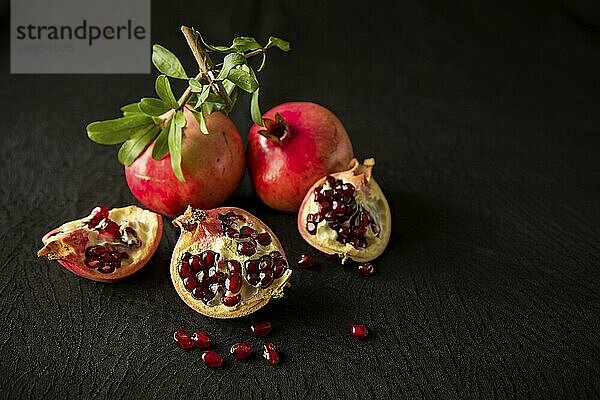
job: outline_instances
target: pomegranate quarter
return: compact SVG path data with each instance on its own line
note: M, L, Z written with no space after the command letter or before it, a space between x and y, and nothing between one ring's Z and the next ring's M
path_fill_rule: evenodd
M188 207L184 214L175 219L173 223L182 230L171 259L171 279L178 294L186 304L199 313L213 318L236 318L252 313L264 306L273 298L283 297L283 289L287 286L291 273L285 254L279 241L273 232L258 218L246 211L238 208L226 207L209 210L201 210Z
M135 206L131 206L109 210L106 206L98 206L85 218L66 223L46 234L42 239L44 246L38 253L38 257L45 257L51 260L56 260L71 272L88 279L104 282L113 282L124 279L139 270L149 261L159 244L162 234L162 216Z
M355 158L351 161L348 170L326 176L319 180L309 189L300 208L298 216L298 228L301 235L309 244L325 254L342 256L342 263L348 258L358 262L370 261L376 258L386 249L391 233L391 217L389 205L382 191L372 175L372 169L375 162L373 158L365 160L361 165Z

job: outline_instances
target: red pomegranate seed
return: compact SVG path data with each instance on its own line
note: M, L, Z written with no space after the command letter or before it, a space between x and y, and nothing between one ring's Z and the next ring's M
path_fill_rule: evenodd
M184 278L183 281L184 285L187 290L191 291L198 286L198 282L195 277L191 276L190 277Z
M254 237L257 233L258 232L254 229L248 226L242 226L239 231L239 236L242 238L250 237Z
M109 211L108 207L101 205L94 208L91 213L92 218L100 220L109 217Z
M251 256L255 254L256 250L254 243L250 242L239 242L237 246L237 250L239 254L247 256Z
M191 339L192 340L195 347L202 349L207 349L211 344L211 340L209 336L205 332L201 330L197 330L192 334Z
M271 237L268 232L264 232L259 234L258 234L256 238L257 242L262 246L268 246L271 242Z
M366 326L361 324L353 324L348 327L348 330L351 336L355 338L360 340L365 339L368 335L369 334L368 330Z
M207 367L213 368L217 368L222 366L223 361L222 357L218 352L214 351L205 351L202 356L202 358Z
M194 343L187 332L186 332L181 329L178 329L174 334L174 339L177 346L182 349L186 350L190 349L194 347Z
M226 306L228 307L232 307L236 305L240 302L241 298L241 295L239 294L235 294L237 295L223 297L222 299L222 303Z
M367 262L359 264L358 269L358 273L363 276L368 277L373 275L375 271L374 267L371 263Z
M227 264L227 269L229 274L241 274L242 270L240 262L236 260L229 260L225 263Z
M188 261L182 261L179 267L179 274L182 279L191 276L192 272L190 268L190 265L186 262Z
M267 335L271 332L272 327L270 323L271 322L264 321L263 322L259 322L252 325L251 326L251 331L253 336L258 337L263 337Z
M237 343L231 346L230 352L236 359L240 360L244 360L250 356L253 352L253 350L249 343L245 342L241 342L243 343Z
M299 267L304 268L310 268L314 266L316 261L316 257L314 255L302 254L299 259L297 263Z
M232 274L226 279L225 284L225 288L229 291L233 293L237 293L241 290L242 284L242 279L241 274Z
M277 350L274 344L270 342L263 344L263 357L268 361L270 365L277 365L280 361L279 355Z

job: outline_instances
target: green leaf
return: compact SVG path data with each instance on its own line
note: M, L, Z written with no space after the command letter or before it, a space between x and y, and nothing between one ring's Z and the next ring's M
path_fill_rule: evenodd
M115 119L102 121L93 122L88 125L86 129L89 138L93 141L100 144L118 144L138 135L142 130L142 132L150 126L155 124L151 117L141 114L136 114Z
M168 78L164 75L159 75L156 80L155 84L155 88L156 92L160 98L168 104L170 108L176 109L178 108L178 104L173 94Z
M248 72L237 68L233 68L235 69L231 69L227 77L227 79L233 82L237 86L248 93L252 93L258 89L258 83L256 79Z
M270 48L274 46L285 52L290 51L291 47L289 42L284 40L283 39L271 36L265 48Z
M209 93L209 94L206 100L200 104L203 112L208 115L215 111L221 111L226 108L226 104L223 98L213 93Z
M201 41L206 48L211 51L224 52L228 52L230 48L226 46L214 46L209 44L205 41L201 35L199 35Z
M177 111L173 118L173 122L177 125L182 128L186 126L186 120L184 115L182 111Z
M229 49L238 52L244 52L259 49L263 47L252 37L237 37L233 39L232 44Z
M218 80L224 80L228 75L231 69L239 65L246 64L246 58L242 54L238 53L233 53L226 55L223 61L223 65L221 70L216 78Z
M162 73L168 76L179 79L187 79L187 75L182 65L175 55L167 49L157 44L153 45L152 61L156 68Z
M139 107L141 111L148 115L153 116L159 116L165 113L171 109L167 103L162 100L154 98L142 98Z
M171 121L169 121L165 127L161 131L156 140L154 144L152 155L153 159L158 161L165 157L168 152L168 142L169 132Z
M155 126L148 127L144 134L128 140L122 145L118 153L118 159L123 165L128 166L132 164L137 158L155 138L159 132L159 127L155 125Z
M206 101L210 94L210 89L211 89L210 85L205 85L202 90L201 92L198 96L197 101L194 108L199 109L204 102Z
M123 112L124 116L128 114L130 115L134 114L138 114L142 113L140 109L139 108L139 103L135 102L137 103L131 103L123 106L119 109Z
M175 175L180 182L185 183L181 166L181 158L182 136L182 127L177 123L175 123L178 114L183 112L177 111L176 115L170 125L169 130L168 145L169 151L171 158L171 166Z
M194 78L190 78L189 81L189 85L191 89L192 92L199 93L202 91L203 87L201 83L196 79Z
M263 126L262 115L259 105L259 93L260 89L258 89L252 93L251 103L250 107L251 115L253 122L260 126Z
M200 129L201 133L205 134L209 133L207 128L205 119L203 114L202 111L192 111L192 112L199 124Z

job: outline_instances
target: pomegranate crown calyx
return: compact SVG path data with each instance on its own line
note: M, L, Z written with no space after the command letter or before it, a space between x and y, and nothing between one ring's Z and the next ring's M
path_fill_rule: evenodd
M350 161L348 168L348 172L352 173L356 177L362 177L366 183L369 183L372 177L372 170L375 164L375 158L370 158L366 159L361 163L355 158Z
M283 138L289 133L289 128L287 123L283 117L278 113L275 114L275 120L263 117L264 128L257 131L260 134L266 138L270 141L276 143L280 143Z

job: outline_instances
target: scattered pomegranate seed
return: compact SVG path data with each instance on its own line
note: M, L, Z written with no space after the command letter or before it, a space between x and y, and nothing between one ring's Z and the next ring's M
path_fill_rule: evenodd
M251 331L253 336L258 337L263 337L269 334L271 331L272 326L271 326L270 322L265 321L263 322L259 322L252 325L251 326Z
M174 339L177 346L182 349L186 350L190 349L194 346L194 342L191 338L188 333L181 329L178 329L174 334Z
M366 262L364 263L359 264L358 269L358 273L363 276L368 277L373 275L375 271L374 267L371 263L367 262Z
M270 365L277 365L280 361L279 354L274 344L270 342L263 344L263 357L268 361Z
M253 352L253 350L249 343L245 342L240 342L242 343L237 343L232 346L230 350L230 352L236 359L240 360L244 360L250 356Z
M366 338L368 336L369 332L366 326L361 324L353 324L348 327L348 331L353 338L357 339L362 340Z
M222 366L223 361L222 357L218 352L214 351L205 351L202 356L202 358L207 367L213 368L217 368Z
M314 266L316 261L316 257L314 255L302 254L299 259L297 263L299 267L304 268L310 268Z
M205 332L201 330L197 330L192 334L191 339L196 347L202 349L207 349L211 344L211 340L209 336Z

